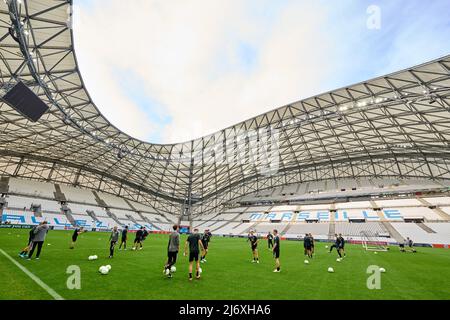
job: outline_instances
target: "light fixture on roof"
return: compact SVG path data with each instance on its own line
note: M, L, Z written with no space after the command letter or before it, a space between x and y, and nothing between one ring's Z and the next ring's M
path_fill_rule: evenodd
M434 95L430 95L429 105L430 104L434 104L436 101L436 97Z
M119 160L125 157L127 152L126 148L122 147L123 148L119 148L119 150L117 154L117 156Z
M70 124L70 117L68 115L64 115L63 122L68 125Z

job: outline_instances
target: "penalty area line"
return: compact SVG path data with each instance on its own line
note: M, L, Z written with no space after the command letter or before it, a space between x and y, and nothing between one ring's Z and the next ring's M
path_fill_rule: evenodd
M46 284L39 278L18 262L5 252L4 250L0 249L0 252L8 259L27 275L35 282L41 287L56 300L63 300L65 299L56 292L56 291L51 288Z

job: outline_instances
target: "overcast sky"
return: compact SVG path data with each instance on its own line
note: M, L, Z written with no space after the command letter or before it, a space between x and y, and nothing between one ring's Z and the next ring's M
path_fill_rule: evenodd
M277 107L317 94L422 63L450 53L450 18L450 0L366 1L336 0L332 1L262 0L74 0L74 28L75 48L82 76L90 94L99 109L114 125L132 136L149 142L160 143L181 142L209 134Z

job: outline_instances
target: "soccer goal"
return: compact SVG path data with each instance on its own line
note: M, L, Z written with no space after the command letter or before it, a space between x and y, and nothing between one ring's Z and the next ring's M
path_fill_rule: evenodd
M362 241L362 245L365 250L370 251L388 251L388 245L386 241L382 241L382 238L376 233L368 231L361 231L360 233Z

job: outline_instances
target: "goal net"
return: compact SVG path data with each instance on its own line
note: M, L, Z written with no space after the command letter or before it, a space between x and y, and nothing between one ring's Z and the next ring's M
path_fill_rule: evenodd
M376 233L368 231L361 231L360 234L362 241L362 245L365 250L370 251L388 251L388 245L386 241Z

